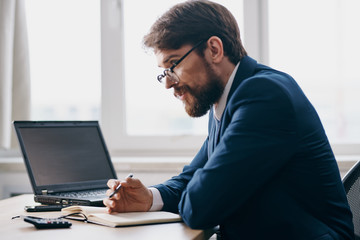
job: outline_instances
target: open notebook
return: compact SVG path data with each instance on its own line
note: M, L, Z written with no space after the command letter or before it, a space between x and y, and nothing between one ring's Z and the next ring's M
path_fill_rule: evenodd
M163 211L147 212L138 212L118 213L114 213L108 214L105 207L78 206L72 206L61 209L62 215L72 215L65 218L71 219L82 220L93 223L107 226L112 227L130 226L152 224L159 223L163 223L178 222L182 221L180 215L168 212Z

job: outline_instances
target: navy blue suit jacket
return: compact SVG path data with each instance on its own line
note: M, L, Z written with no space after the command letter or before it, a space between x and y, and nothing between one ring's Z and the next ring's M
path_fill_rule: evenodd
M220 225L221 234L226 239L322 239L353 239L352 215L349 208L336 161L321 123L315 110L295 81L288 75L257 63L249 57L244 57L241 61L228 97L226 107L221 119L218 137L215 130L212 109L209 118L209 134L202 147L189 165L185 166L181 174L155 187L159 189L164 202L163 210L180 213L185 223L194 229L204 229Z

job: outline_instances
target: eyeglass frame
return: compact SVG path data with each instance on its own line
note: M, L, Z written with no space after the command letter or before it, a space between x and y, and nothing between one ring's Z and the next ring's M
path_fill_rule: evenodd
M163 80L168 74L166 73L170 71L170 72L175 74L175 72L173 70L176 66L182 62L190 53L202 44L206 40L201 40L196 44L185 54L178 60L169 68L165 69L161 75L160 73L157 77L157 79L160 83L164 83ZM172 81L171 79L170 79L172 82L177 83L179 82Z

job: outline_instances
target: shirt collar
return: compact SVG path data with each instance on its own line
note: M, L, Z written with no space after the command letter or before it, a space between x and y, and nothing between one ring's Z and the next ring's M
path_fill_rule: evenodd
M214 104L213 107L215 120L216 118L219 122L225 109L228 96L236 73L240 63L240 61L235 67L225 87L222 95L219 101L218 100L218 104Z

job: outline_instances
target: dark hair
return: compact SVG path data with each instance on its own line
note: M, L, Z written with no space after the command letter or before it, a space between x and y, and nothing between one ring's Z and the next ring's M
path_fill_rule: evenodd
M202 0L191 0L176 5L163 14L152 26L149 33L145 35L143 41L145 46L149 48L160 49L178 49L186 44L194 45L202 40L206 40L212 36L216 36L222 39L225 56L229 57L230 61L235 64L243 57L247 55L240 38L240 33L238 25L234 17L224 6L210 1ZM198 49L199 54L202 55L206 45L202 45Z

